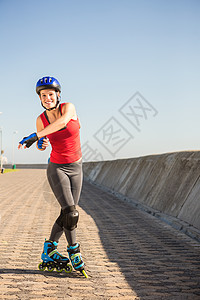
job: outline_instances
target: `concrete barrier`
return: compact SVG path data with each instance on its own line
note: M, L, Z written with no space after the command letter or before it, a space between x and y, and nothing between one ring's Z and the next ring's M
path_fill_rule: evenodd
M97 162L87 162L83 164L84 174L85 178L130 201L142 207L149 212L164 219L173 221L176 226L182 226L187 233L191 230L191 226L197 229L197 236L200 229L200 151L188 151L186 152L179 152L148 156L136 158ZM182 225L178 225L177 220L182 221Z
M16 164L16 169L47 169L48 164ZM12 167L12 164L6 164L2 166L7 169L12 169L13 165Z

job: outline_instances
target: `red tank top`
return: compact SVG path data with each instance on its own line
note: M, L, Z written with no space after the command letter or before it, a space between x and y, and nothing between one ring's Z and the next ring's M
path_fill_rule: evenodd
M80 141L80 133L79 135L80 124L78 119L76 120L71 119L68 123L66 127L58 131L51 134L47 135L47 137L49 140L52 147L51 155L50 156L50 160L51 162L61 164L72 163L78 160L82 157ZM46 116L44 111L40 116L44 126L45 127L49 125L49 121L47 115ZM62 115L62 106L66 103L62 103L59 108Z

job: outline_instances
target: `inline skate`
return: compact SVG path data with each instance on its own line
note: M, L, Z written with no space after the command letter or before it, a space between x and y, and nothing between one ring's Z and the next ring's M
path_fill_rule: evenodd
M87 279L88 277L88 276L84 268L84 263L82 259L82 257L80 251L80 246L77 242L76 244L67 247L67 251L69 255L70 260L75 270L80 271Z
M41 258L43 261L38 266L39 270L44 271L47 267L47 271L52 272L56 267L56 271L58 272L62 272L63 270L67 273L70 273L72 270L72 266L68 263L70 262L68 258L62 255L57 251L57 247L58 243L54 241L54 242L49 240L45 240L43 254L42 252Z

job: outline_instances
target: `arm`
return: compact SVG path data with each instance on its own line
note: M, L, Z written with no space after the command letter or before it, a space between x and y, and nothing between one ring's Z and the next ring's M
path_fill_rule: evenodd
M40 143L42 143L42 147L40 147L39 149L38 144L39 141L36 142L36 146L38 150L43 151L47 148L49 144L48 143L49 140L48 139L44 137L43 141ZM39 116L36 121L36 125L37 131L40 131L44 129L44 126L40 117L41 116Z
M29 136L25 137L19 142L18 149L21 149L24 144L25 144L24 148L28 148L34 143L39 140L44 137L44 140L46 140L44 146L42 142L42 148L46 149L48 139L46 139L46 136L59 130L66 126L69 121L73 118L76 117L76 113L74 105L71 103L66 103L63 107L63 115L52 123L48 125L48 126L44 128L42 121L40 117L37 118L37 133L33 133Z
M40 138L55 132L61 129L66 126L69 121L74 117L76 116L76 113L74 105L71 103L67 103L63 105L63 112L62 116L46 127L42 129L43 128L38 127L37 130L37 134L38 138Z

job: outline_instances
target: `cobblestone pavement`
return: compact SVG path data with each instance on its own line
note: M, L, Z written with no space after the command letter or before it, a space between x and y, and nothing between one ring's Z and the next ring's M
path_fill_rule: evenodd
M46 178L46 170L20 170L16 172L0 175L0 299L80 299L108 299L159 300L165 299L176 300L195 300L200 299L200 244L151 216L124 202L85 181L79 206L80 218L77 233L89 277L88 280L75 270L71 274L51 272L42 272L37 269L43 246L44 239L48 237L53 223L59 213L60 209L49 188ZM66 241L62 235L58 249L62 254L66 254Z

